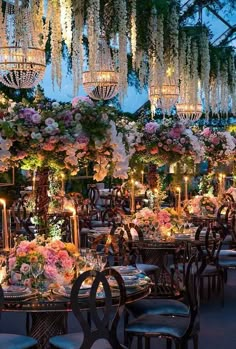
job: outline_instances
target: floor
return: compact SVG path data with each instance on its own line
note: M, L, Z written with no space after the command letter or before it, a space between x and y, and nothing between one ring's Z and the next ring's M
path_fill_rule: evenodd
M236 349L236 271L231 271L229 274L228 282L225 288L225 306L221 307L220 303L218 298L213 298L208 302L202 302L201 307L201 328L199 349ZM25 315L23 314L3 313L0 320L1 332L16 333L21 334L25 333ZM69 317L69 329L72 333L76 331L77 323L72 314ZM152 349L164 349L165 347L164 342L160 341L154 341L152 344ZM137 347L135 341L133 344L133 349ZM104 349L102 344L100 349ZM192 349L191 344L188 349ZM121 331L118 332L122 335ZM8 349L6 348L0 348L1 349Z

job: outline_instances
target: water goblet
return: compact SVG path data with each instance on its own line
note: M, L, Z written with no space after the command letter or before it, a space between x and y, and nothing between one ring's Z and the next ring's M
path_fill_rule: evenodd
M102 271L105 267L107 263L107 256L103 254L101 254L99 255L98 253L97 258L97 259L100 271Z
M35 288L38 288L38 277L43 273L44 269L44 267L42 263L36 262L35 263L31 263L30 268L31 268L31 272L34 279Z

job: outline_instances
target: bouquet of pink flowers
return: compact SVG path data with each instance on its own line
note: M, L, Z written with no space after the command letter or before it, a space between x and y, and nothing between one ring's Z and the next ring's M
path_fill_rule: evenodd
M178 122L172 122L168 120L160 124L153 121L149 122L145 125L144 125L142 130L143 134L140 143L136 145L137 156L142 158L143 161L150 162L172 163L178 161L181 157L190 156L198 163L203 158L204 152L203 146L196 135L194 135L191 129L188 129L183 125Z
M74 245L70 243L64 243L59 240L45 240L42 237L31 241L23 240L12 249L8 261L9 265L10 279L10 283L17 283L19 282L27 286L33 284L32 265L35 264L40 264L43 269L41 277L51 283L61 285L70 284L75 277L76 267L80 261L79 256Z
M184 211L188 216L189 214L198 216L199 215L211 215L216 214L219 205L217 197L211 196L195 196L194 198L188 201L184 207Z
M211 161L215 162L222 161L226 162L230 161L230 158L234 155L236 147L236 138L228 132L226 131L222 132L218 131L213 131L213 130L209 128L205 128L201 134L200 139L204 144L206 157Z

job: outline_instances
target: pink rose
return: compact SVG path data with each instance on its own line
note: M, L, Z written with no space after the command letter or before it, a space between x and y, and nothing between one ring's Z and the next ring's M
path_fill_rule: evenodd
M54 150L55 146L54 144L50 143L45 143L42 147L42 149L46 151L50 151Z
M41 120L41 116L37 113L36 113L32 115L31 118L32 122L35 124L39 124Z
M88 104L89 106L94 107L94 103L89 97L85 96L78 96L72 99L72 105L74 108L79 106L82 103Z
M202 135L206 137L210 136L212 132L210 128L205 128L202 133Z
M144 129L146 133L150 134L154 134L159 127L159 125L155 122L150 122L145 125L145 129Z
M21 265L20 272L24 274L24 275L29 273L30 269L30 265L26 263L24 263Z

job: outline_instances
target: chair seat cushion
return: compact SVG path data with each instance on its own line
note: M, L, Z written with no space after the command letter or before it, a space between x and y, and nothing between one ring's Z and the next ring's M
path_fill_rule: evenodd
M142 315L147 314L166 315L170 315L189 316L189 307L185 304L179 301L170 299L145 299L127 305L126 307L128 311L132 316L136 318Z
M186 332L189 326L190 318L188 317L181 317L165 316L149 314L150 315L143 315L132 321L126 326L125 331L132 335L138 334L143 335L148 333L154 336L169 336L177 338L181 338ZM194 327L195 331L199 329L199 323L196 323Z
M69 334L57 336L50 338L49 342L55 347L59 349L79 349L82 343L84 338L83 333L72 333L70 334ZM103 339L99 339L92 345L91 349L112 349L112 347L107 340ZM125 349L126 349L126 347L122 345L120 346Z
M33 338L21 335L11 334L1 333L0 336L0 348L5 349L27 349L37 345L37 341Z
M146 273L147 274L152 273L159 270L159 267L155 265L149 264L144 264L136 263L136 265L137 269L138 269L142 272Z
M212 265L208 264L205 268L201 274L201 276L206 276L206 275L218 273L217 268L215 265ZM171 265L170 268L171 270L175 270L177 268L178 271L182 273L183 273L184 265L183 263L178 263L176 267L176 265ZM201 265L201 263L199 263L199 268Z
M228 255L230 256L220 256L219 259L218 263L220 267L227 268L236 268L236 256L232 256Z

